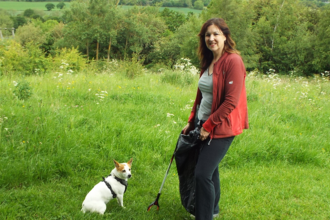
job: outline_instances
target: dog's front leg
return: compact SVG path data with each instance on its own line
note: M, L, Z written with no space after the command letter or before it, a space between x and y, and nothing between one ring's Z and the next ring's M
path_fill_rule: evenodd
M125 208L123 205L123 195L117 195L117 201L120 206L124 208Z

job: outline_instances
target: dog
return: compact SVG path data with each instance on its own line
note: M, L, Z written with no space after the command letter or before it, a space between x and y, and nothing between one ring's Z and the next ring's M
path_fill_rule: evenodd
M109 176L105 178L103 176L103 181L102 181L95 185L91 191L86 195L85 199L82 204L81 212L85 213L86 211L99 213L99 214L103 215L106 210L106 205L112 198L117 198L117 201L121 207L125 208L123 205L123 196L127 188L127 181L131 176L131 168L133 160L132 158L126 163L119 163L114 160L115 168L111 172Z

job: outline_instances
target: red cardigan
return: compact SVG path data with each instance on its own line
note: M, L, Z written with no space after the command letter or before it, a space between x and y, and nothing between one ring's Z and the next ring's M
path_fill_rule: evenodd
M243 129L248 129L247 97L246 96L245 81L246 73L242 58L237 54L224 53L220 59L214 64L213 75L213 98L211 110L211 114L207 121L203 125L204 129L209 132L211 138L222 138L235 136L243 132ZM202 97L202 92L198 88L197 94L191 114L190 114L188 122L193 123L195 118L197 105L200 104ZM202 76L204 70L202 70L200 76Z

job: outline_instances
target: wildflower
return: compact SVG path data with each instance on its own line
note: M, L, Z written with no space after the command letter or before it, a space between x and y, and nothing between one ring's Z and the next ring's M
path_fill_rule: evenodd
M13 81L14 86L16 87L18 84L16 81Z
M175 116L173 115L175 114L168 113L167 112L167 117Z
M174 124L178 123L174 121L173 121Z
M3 128L7 131L8 131L8 128Z

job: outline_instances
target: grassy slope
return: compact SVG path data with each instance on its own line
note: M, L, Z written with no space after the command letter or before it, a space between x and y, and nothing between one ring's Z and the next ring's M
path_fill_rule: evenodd
M12 82L20 80L19 77L0 78L0 116L4 121L0 129L0 186L0 218L17 219L102 219L110 217L93 214L84 215L79 211L86 193L113 168L111 160L115 159L123 163L133 156L133 177L129 182L129 187L123 201L127 208L123 210L113 200L109 203L107 213L111 212L111 219L189 219L188 215L181 206L178 191L178 181L174 165L166 182L160 201L160 212L153 210L147 213L146 208L155 199L163 178L181 128L185 125L195 93L196 81L194 85L185 87L163 83L159 75L146 74L133 80L129 80L116 74L83 74L71 75L55 73L45 76L27 78L33 89L33 96L25 102L14 99L12 93L14 87ZM302 78L255 77L251 76L247 78L250 124L251 128L235 139L230 150L221 165L222 190L221 209L221 219L329 219L330 190L327 186L329 182L329 152L330 108L328 100L330 92L329 82L322 79L307 80ZM105 94L102 102L97 94ZM175 115L167 117L167 112Z
M14 2L4 1L0 1L0 8L7 10L10 10L23 11L27 9L33 9L42 10L46 11L45 5L48 3L52 3L56 6L59 2ZM170 7L169 9L180 12L182 12L186 13L191 12L199 14L201 13L201 10L199 10L188 8L182 8ZM128 9L134 7L132 6L128 6L122 5L124 6L119 6ZM70 7L70 2L65 2L66 6L66 7ZM60 11L60 9L57 9L56 7L51 11ZM164 8L165 7L160 7L160 10L163 10Z

